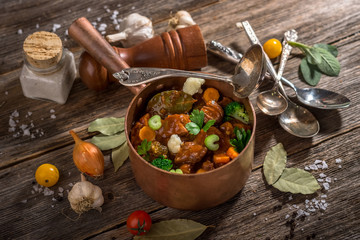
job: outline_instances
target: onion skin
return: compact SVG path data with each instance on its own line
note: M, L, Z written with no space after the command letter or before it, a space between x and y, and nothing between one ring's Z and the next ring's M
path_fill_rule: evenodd
M76 166L81 172L86 174L92 177L98 177L103 175L104 169L104 157L100 149L95 145L89 142L82 141L73 130L69 131L75 142L75 145L73 151L73 160Z

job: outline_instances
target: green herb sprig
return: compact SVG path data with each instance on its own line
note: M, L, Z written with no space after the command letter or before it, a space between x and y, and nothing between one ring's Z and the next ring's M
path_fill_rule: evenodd
M204 119L204 115L205 115L203 111L198 111L200 110L197 109L193 110L190 116L190 119L192 122L186 124L185 126L186 128L191 134L196 135L199 133L202 128L205 132L213 125L214 125L216 121L214 120L209 120L203 127Z
M338 76L340 72L341 67L339 62L336 58L338 53L336 46L325 44L316 44L312 47L298 42L289 41L288 43L293 47L299 48L305 55L301 62L300 67L301 72L304 79L308 84L312 86L316 86L320 80L322 74L330 76Z
M235 127L234 131L236 138L234 139L230 139L230 144L235 147L235 150L239 153L244 149L249 140L251 136L251 130L248 129L246 132L244 128L239 129L238 127Z
M138 154L142 156L145 160L149 161L150 156L148 152L151 148L151 141L147 141L145 138L141 143L141 144L137 146L137 150Z

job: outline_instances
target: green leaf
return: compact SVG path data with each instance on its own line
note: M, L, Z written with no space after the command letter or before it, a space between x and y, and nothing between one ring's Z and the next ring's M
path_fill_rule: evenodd
M287 156L287 154L282 144L283 143L278 143L278 144L270 149L267 153L264 160L263 169L266 180L269 185L272 185L277 182L279 178L282 174L286 166Z
M337 57L338 55L338 51L336 46L326 44L322 43L317 43L319 44L315 44L314 47L318 48L322 48L326 50L331 53L334 57Z
M310 173L304 170L295 168L286 168L283 173L279 179L273 186L279 190L283 192L290 192L294 194L300 193L303 194L311 194L315 192L320 189L320 186L314 176Z
M304 79L308 84L312 86L316 86L320 80L321 76L321 71L320 73L315 65L313 65L309 64L306 59L307 58L303 58L301 62L300 67L301 72Z
M206 230L207 226L191 220L183 219L175 219L171 220L167 220L152 224L150 231L146 235L140 236L135 236L134 239L138 240L142 239L147 240L145 239L158 240L191 240L195 239L199 236Z
M216 120L212 120L214 119L210 120L209 120L202 129L203 129L206 133L208 129L215 124Z
M186 128L191 134L196 135L200 132L201 129L199 127L196 123L192 122L188 123L185 126Z
M112 150L112 161L114 166L115 172L120 168L128 157L129 155L129 150L127 142L125 140L125 143L119 147L116 148Z
M202 111L198 111L200 110L196 109L194 110L193 110L190 116L190 120L199 126L200 129L203 125L204 117L204 112Z
M322 61L321 55L317 49L318 48L308 48L310 49L306 49L305 54L306 52L306 58L308 62L309 63L315 65L320 64Z
M122 131L124 131L124 120L123 116L122 118L108 117L110 118L100 118L90 123L88 130L90 132L98 131L105 135L112 135Z
M317 65L320 71L325 74L329 76L338 76L340 72L340 64L338 60L328 51L322 48L316 48L320 54L320 55L322 59L321 63Z
M148 142L145 138L141 143L139 146L138 144L137 151L139 155L145 155L149 153L147 153L151 148L151 141Z
M115 148L123 144L126 140L125 132L122 132L122 133L109 136L100 134L96 136L94 136L91 140L91 142L97 146L102 150L107 150Z

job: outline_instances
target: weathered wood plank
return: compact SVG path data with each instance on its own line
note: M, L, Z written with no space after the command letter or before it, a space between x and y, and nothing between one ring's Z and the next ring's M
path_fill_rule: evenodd
M65 1L49 1L43 0L41 1L30 1L10 2L2 3L0 10L0 74L20 68L23 60L22 51L22 45L25 38L32 33L36 31L52 31L54 24L60 24L61 26L56 32L64 41L65 47L71 48L77 45L66 36L66 30L74 20L80 17L87 17L91 22L104 23L108 25L106 30L108 34L115 32L115 26L110 18L115 10L119 11L118 19L122 19L132 13L136 12L153 19L154 23L170 19L170 14L179 10L189 10L201 8L217 1L215 0L208 0L192 1L188 0L179 2L173 1L164 1L164 0L153 2L149 1L144 3L143 1L117 1L111 0L100 3L94 0L88 1L84 4L83 2ZM23 33L18 35L17 33L20 28ZM36 29L36 24L40 25ZM97 21L98 17L102 20Z
M359 217L360 209L359 192L349 190L359 188L358 174L360 167L358 160L360 156L360 144L352 141L360 132L359 128L349 133L322 143L315 147L289 156L287 167L303 168L313 163L317 159L325 160L329 166L329 169L311 172L316 178L320 178L318 174L323 173L331 178L330 188L328 191L322 190L312 195L294 195L287 193L283 193L266 184L261 169L253 172L242 192L226 203L214 208L197 212L181 211L169 208L163 209L150 214L154 222L165 220L181 218L190 219L215 228L210 227L197 239L303 239L357 239L360 235ZM311 201L314 197L319 201L324 200L329 206L324 210L318 210L307 217L296 217L298 209L306 210L305 203L306 199ZM120 226L91 239L132 239L124 224L119 224ZM342 163L338 164L334 163L336 158L342 158ZM293 220L295 225L292 232L289 222ZM321 195L326 195L326 198L321 198ZM343 143L340 147L338 141Z

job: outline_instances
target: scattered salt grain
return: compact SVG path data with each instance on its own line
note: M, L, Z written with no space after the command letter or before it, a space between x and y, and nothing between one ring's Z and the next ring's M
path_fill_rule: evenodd
M68 36L68 29L65 30L65 35Z
M60 188L59 186L58 191L62 193L64 190L61 186Z
M341 164L340 166L339 164L338 168L342 168Z
M56 119L56 115L54 114L53 114L49 117L52 119Z
M314 164L318 164L322 163L322 160L315 160Z
M292 195L290 195L288 199L290 202L293 198Z
M318 169L317 165L313 164L308 167L312 170L318 170Z
M107 24L103 23L101 23L98 29L100 31L105 31L107 27Z
M69 183L68 186L73 187L73 183Z
M50 109L50 113L55 113L55 110L54 109Z
M60 193L59 191L58 195L59 197L63 197L63 193Z
M15 127L16 126L16 122L11 118L9 120L9 126L11 127Z
M33 185L33 188L35 192L38 192L39 188L39 185Z
M16 110L15 109L11 115L11 117L19 117L19 112Z
M329 183L325 182L324 184L323 182L323 186L325 190L329 190L330 186Z
M30 193L35 194L35 191L33 190L30 191L32 192Z
M53 26L52 31L55 32L57 32L55 31L61 27L61 25L59 24L55 24L57 23L53 24Z
M91 10L91 8L87 8L87 12L90 12Z
M28 129L24 129L23 132L23 136L30 136L31 134L30 135L30 130Z
M119 31L120 29L120 25L116 25L115 28L115 30Z
M326 200L322 199L321 202L322 203L326 203Z
M265 218L265 221L269 220L267 219L269 218Z
M97 21L100 22L102 18L100 16L99 18L98 16Z
M293 208L298 209L300 207L295 204L293 204L292 207L295 207Z
M35 27L37 28L35 29L39 29L39 24L37 23Z
M319 177L324 178L327 176L323 173L321 173L320 172Z
M17 34L21 35L22 33L23 35L23 30L22 29L18 29Z
M54 194L54 191L53 191L46 187L44 190L44 196L49 196Z
M288 219L290 216L288 213L285 217L285 219Z
M320 178L316 180L319 182L324 182L324 179Z
M53 197L52 200L53 201L57 201L57 199Z
M323 198L327 198L327 196L328 195L324 194L319 197Z
M8 95L8 91L5 91L5 95Z
M27 199L23 200L22 199L21 203L27 203Z
M325 181L329 183L331 183L331 178L330 177L326 177Z
M256 213L253 213L253 216L256 216Z
M337 181L337 178L332 179L335 181Z
M342 159L338 158L336 160L335 158L335 163L338 164L342 162Z
M130 8L132 9L130 10L135 10L136 7L134 6Z
M328 166L326 162L324 161L322 161L322 168L324 169L328 169Z

